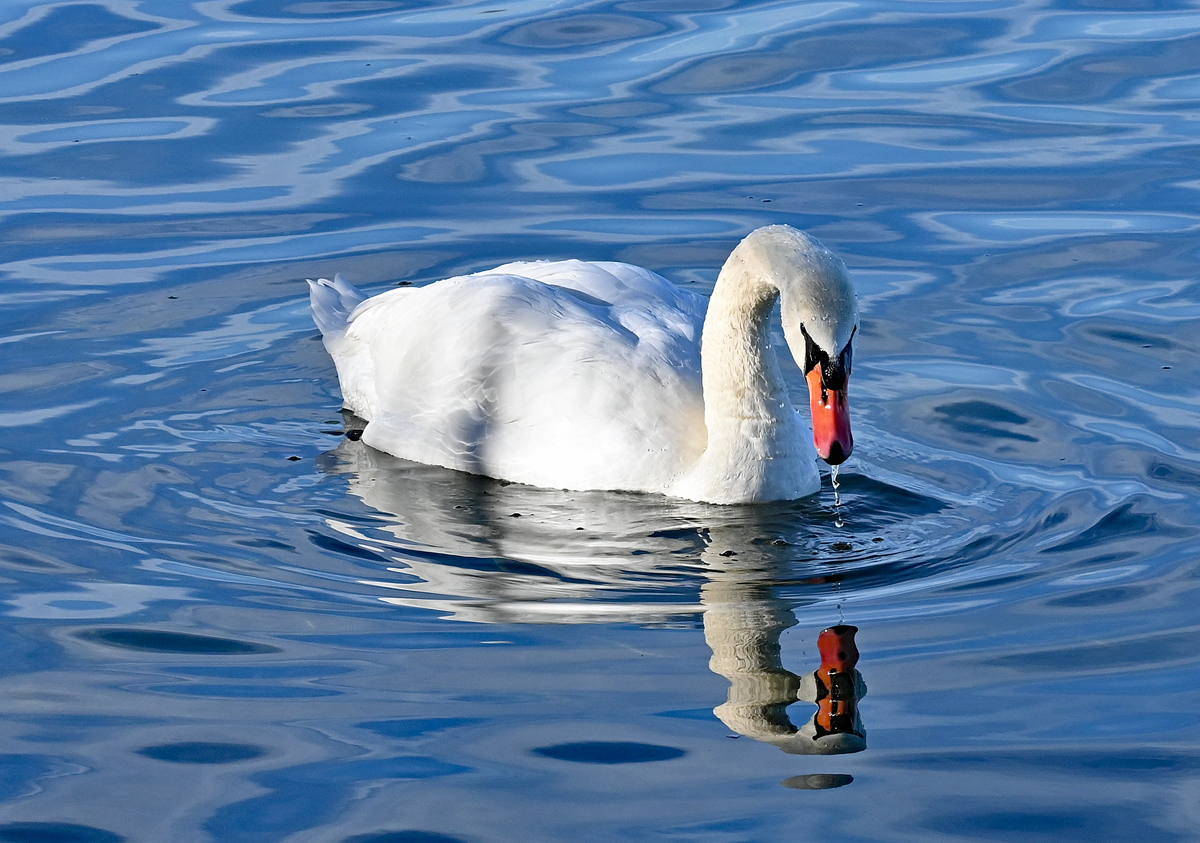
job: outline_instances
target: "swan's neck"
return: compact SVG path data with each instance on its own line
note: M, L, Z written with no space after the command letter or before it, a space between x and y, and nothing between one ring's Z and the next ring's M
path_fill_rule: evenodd
M706 422L710 441L732 435L744 435L744 425L777 422L783 408L792 413L776 356L770 342L770 315L779 296L779 289L772 283L749 276L738 261L734 266L726 265L719 277L709 304L703 331L701 351Z
M769 334L771 313L780 293L778 286L749 270L736 251L722 270L709 303L702 336L701 354L707 447L693 478L698 499L713 501L787 499L809 493L815 477L806 434L790 401Z

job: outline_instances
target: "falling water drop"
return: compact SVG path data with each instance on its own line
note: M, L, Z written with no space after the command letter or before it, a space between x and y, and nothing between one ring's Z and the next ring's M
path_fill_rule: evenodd
M833 466L833 470L829 475L829 482L833 484L833 524L840 529L846 526L845 522L841 520L841 485L838 481L838 472L842 466ZM833 586L833 590L838 596L838 623L846 623L846 618L841 609L841 580L835 580Z
M836 527L840 529L844 526L840 510L841 506L839 474L840 465L832 465L831 480L834 496L834 522Z

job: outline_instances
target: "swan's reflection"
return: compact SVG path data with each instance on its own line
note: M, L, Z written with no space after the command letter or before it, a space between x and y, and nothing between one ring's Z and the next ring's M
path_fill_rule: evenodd
M795 571L796 546L777 536L805 522L804 503L764 507L718 507L645 495L560 492L502 483L396 459L348 440L324 460L326 470L349 475L350 490L372 508L391 517L380 526L393 540L385 542L399 563L368 583L386 588L386 603L438 610L444 618L487 623L679 622L702 612L705 639L712 650L711 669L731 682L727 701L714 712L732 730L796 754L835 754L862 751L867 743L857 704L867 689L857 668L856 627L839 625L819 633L820 667L801 677L782 667L780 635L797 622L790 604L777 594L779 581ZM809 721L797 729L785 709L801 699L818 705ZM345 535L380 546L377 529L369 538L350 525L331 519L329 525ZM699 602L682 599L700 578Z
M797 622L790 606L774 594L774 581L761 566L727 561L723 568L714 566L701 589L705 637L713 653L710 668L730 681L728 700L713 711L730 729L793 754L840 754L862 751L866 746L866 735L856 703L866 694L866 685L856 666L859 654L854 638L858 628L842 624L823 630L817 638L821 661L819 668L800 677L782 666L780 635ZM797 729L785 710L796 701L809 701L818 706L807 723Z
M857 627L840 625L823 630L820 637L823 660L819 669L800 677L784 669L780 663L778 647L755 649L763 637L758 629L750 637L759 641L749 642L742 635L746 630L723 626L711 610L705 614L706 638L715 652L710 667L731 681L728 700L713 711L730 728L739 733L776 746L789 754L826 755L859 752L866 748L866 734L857 705L867 690L861 675L852 665L858 656L852 640ZM803 726L797 728L786 713L787 707L798 700L816 703L817 709ZM854 650L854 659L838 658L836 654L847 649Z

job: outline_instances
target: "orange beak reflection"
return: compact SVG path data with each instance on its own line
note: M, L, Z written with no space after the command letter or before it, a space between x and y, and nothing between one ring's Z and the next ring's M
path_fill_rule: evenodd
M806 375L809 388L814 441L818 455L830 465L840 465L851 455L853 448L846 384L839 390L827 390L822 382L820 365L813 367Z

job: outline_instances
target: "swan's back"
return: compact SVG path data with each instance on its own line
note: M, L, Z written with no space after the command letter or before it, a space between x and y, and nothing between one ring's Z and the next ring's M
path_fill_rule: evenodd
M596 488L667 492L677 476L696 460L706 445L698 347L706 301L643 269L624 264L563 261L507 264L489 272L449 279L424 287L399 288L356 304L357 291L340 281L313 284L314 311L328 347L336 362L347 406L369 421L363 437L366 443L403 458L536 485L582 489Z

